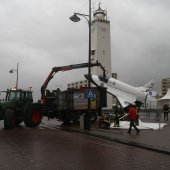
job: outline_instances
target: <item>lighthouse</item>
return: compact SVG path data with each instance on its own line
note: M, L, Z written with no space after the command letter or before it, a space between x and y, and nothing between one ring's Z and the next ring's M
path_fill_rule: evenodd
M93 12L93 15L94 17L92 21L91 30L91 46L92 52L91 50L91 55L92 63L94 60L94 62L98 60L105 68L105 69L107 72L107 76L110 77L111 77L111 49L110 30L110 22L107 18L107 13L106 11L101 9L100 4L97 10ZM101 75L102 73L100 69L100 68L96 68L98 67L92 69L92 73L94 74Z
M106 76L108 77L112 77L111 62L111 43L110 26L110 22L107 17L107 12L106 10L102 10L99 3L98 9L93 12L93 17L91 23L91 63L92 63L97 61L102 64L106 71ZM68 84L68 88L74 88L87 87L88 85L88 81L86 80L81 80L83 81L79 81L72 83ZM103 74L102 70L98 67L92 67L91 69L91 73L97 75L103 75ZM110 94L107 94L107 109L111 109L112 108L113 98Z
M106 71L107 75L107 77L111 77L112 76L111 63L111 44L110 25L110 21L108 20L107 13L106 11L101 9L100 5L99 3L98 9L93 12L93 18L91 24L91 62L95 62L97 61L102 64ZM111 109L112 104L113 100L111 95L109 93L107 96L107 108L110 109ZM102 71L99 67L95 67L93 68L92 69L92 74L98 75L102 75Z

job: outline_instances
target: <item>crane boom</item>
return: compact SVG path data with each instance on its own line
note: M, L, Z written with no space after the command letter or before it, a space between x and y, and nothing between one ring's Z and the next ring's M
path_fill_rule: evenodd
M57 67L52 68L52 69L48 76L41 87L41 103L44 104L46 103L45 91L50 81L54 76L57 72L62 71L62 72L72 70L74 69L85 68L89 67L89 63L79 63L81 64L76 64L63 66ZM96 63L90 63L90 67L98 66L102 69L104 77L105 75L105 70L103 66L97 61Z

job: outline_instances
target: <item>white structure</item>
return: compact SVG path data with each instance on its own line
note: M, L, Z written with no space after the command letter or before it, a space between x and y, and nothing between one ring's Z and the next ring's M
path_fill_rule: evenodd
M160 108L160 109L164 107L162 106L166 103L170 105L170 87L169 89L168 87L167 92L162 98L158 99L158 108Z
M91 46L92 51L91 52L91 56L92 62L96 62L97 61L102 64L105 68L108 77L112 77L111 71L112 73L111 66L111 43L110 26L110 22L107 18L107 13L106 11L101 9L100 4L97 10L93 12L93 15L94 17L92 21L91 30L91 42L92 48ZM112 96L108 94L107 101L107 108L110 109L112 108L113 98ZM92 70L92 74L98 75L102 75L102 72L100 68L98 67L93 67Z
M91 45L92 45L91 49L92 49L91 55L92 63L94 60L94 62L98 60L105 68L108 73L107 74L108 77L111 77L111 49L110 30L110 22L107 18L107 12L101 9L99 5L99 8L95 11L93 12L94 18L92 21L91 32ZM97 75L101 75L102 73L100 68L99 67L96 67L92 68L92 73Z
M102 64L106 71L108 77L112 77L111 70L111 43L110 26L110 22L107 18L107 13L106 11L101 9L100 4L97 10L93 12L93 18L91 24L91 62L95 62L97 61ZM85 82L82 81L69 84L68 83L68 88L78 88L82 86L87 86L87 80L85 80ZM97 75L101 75L103 74L101 69L99 68L101 67L93 67L91 71L91 73ZM107 108L110 109L112 108L113 98L112 96L108 94L107 101Z

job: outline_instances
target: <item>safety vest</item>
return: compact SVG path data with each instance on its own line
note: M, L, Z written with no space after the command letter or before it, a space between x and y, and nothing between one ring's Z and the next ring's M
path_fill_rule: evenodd
M109 116L105 116L104 118L104 122L109 123L110 123L110 117Z

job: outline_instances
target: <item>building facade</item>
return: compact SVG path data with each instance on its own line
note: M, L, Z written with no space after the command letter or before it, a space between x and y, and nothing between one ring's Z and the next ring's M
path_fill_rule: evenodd
M166 79L162 79L162 96L166 94L168 88L170 88L170 78L164 78Z
M70 88L74 88L78 89L82 87L88 87L88 80L82 80L80 81L75 82L68 84L68 86L66 87Z

